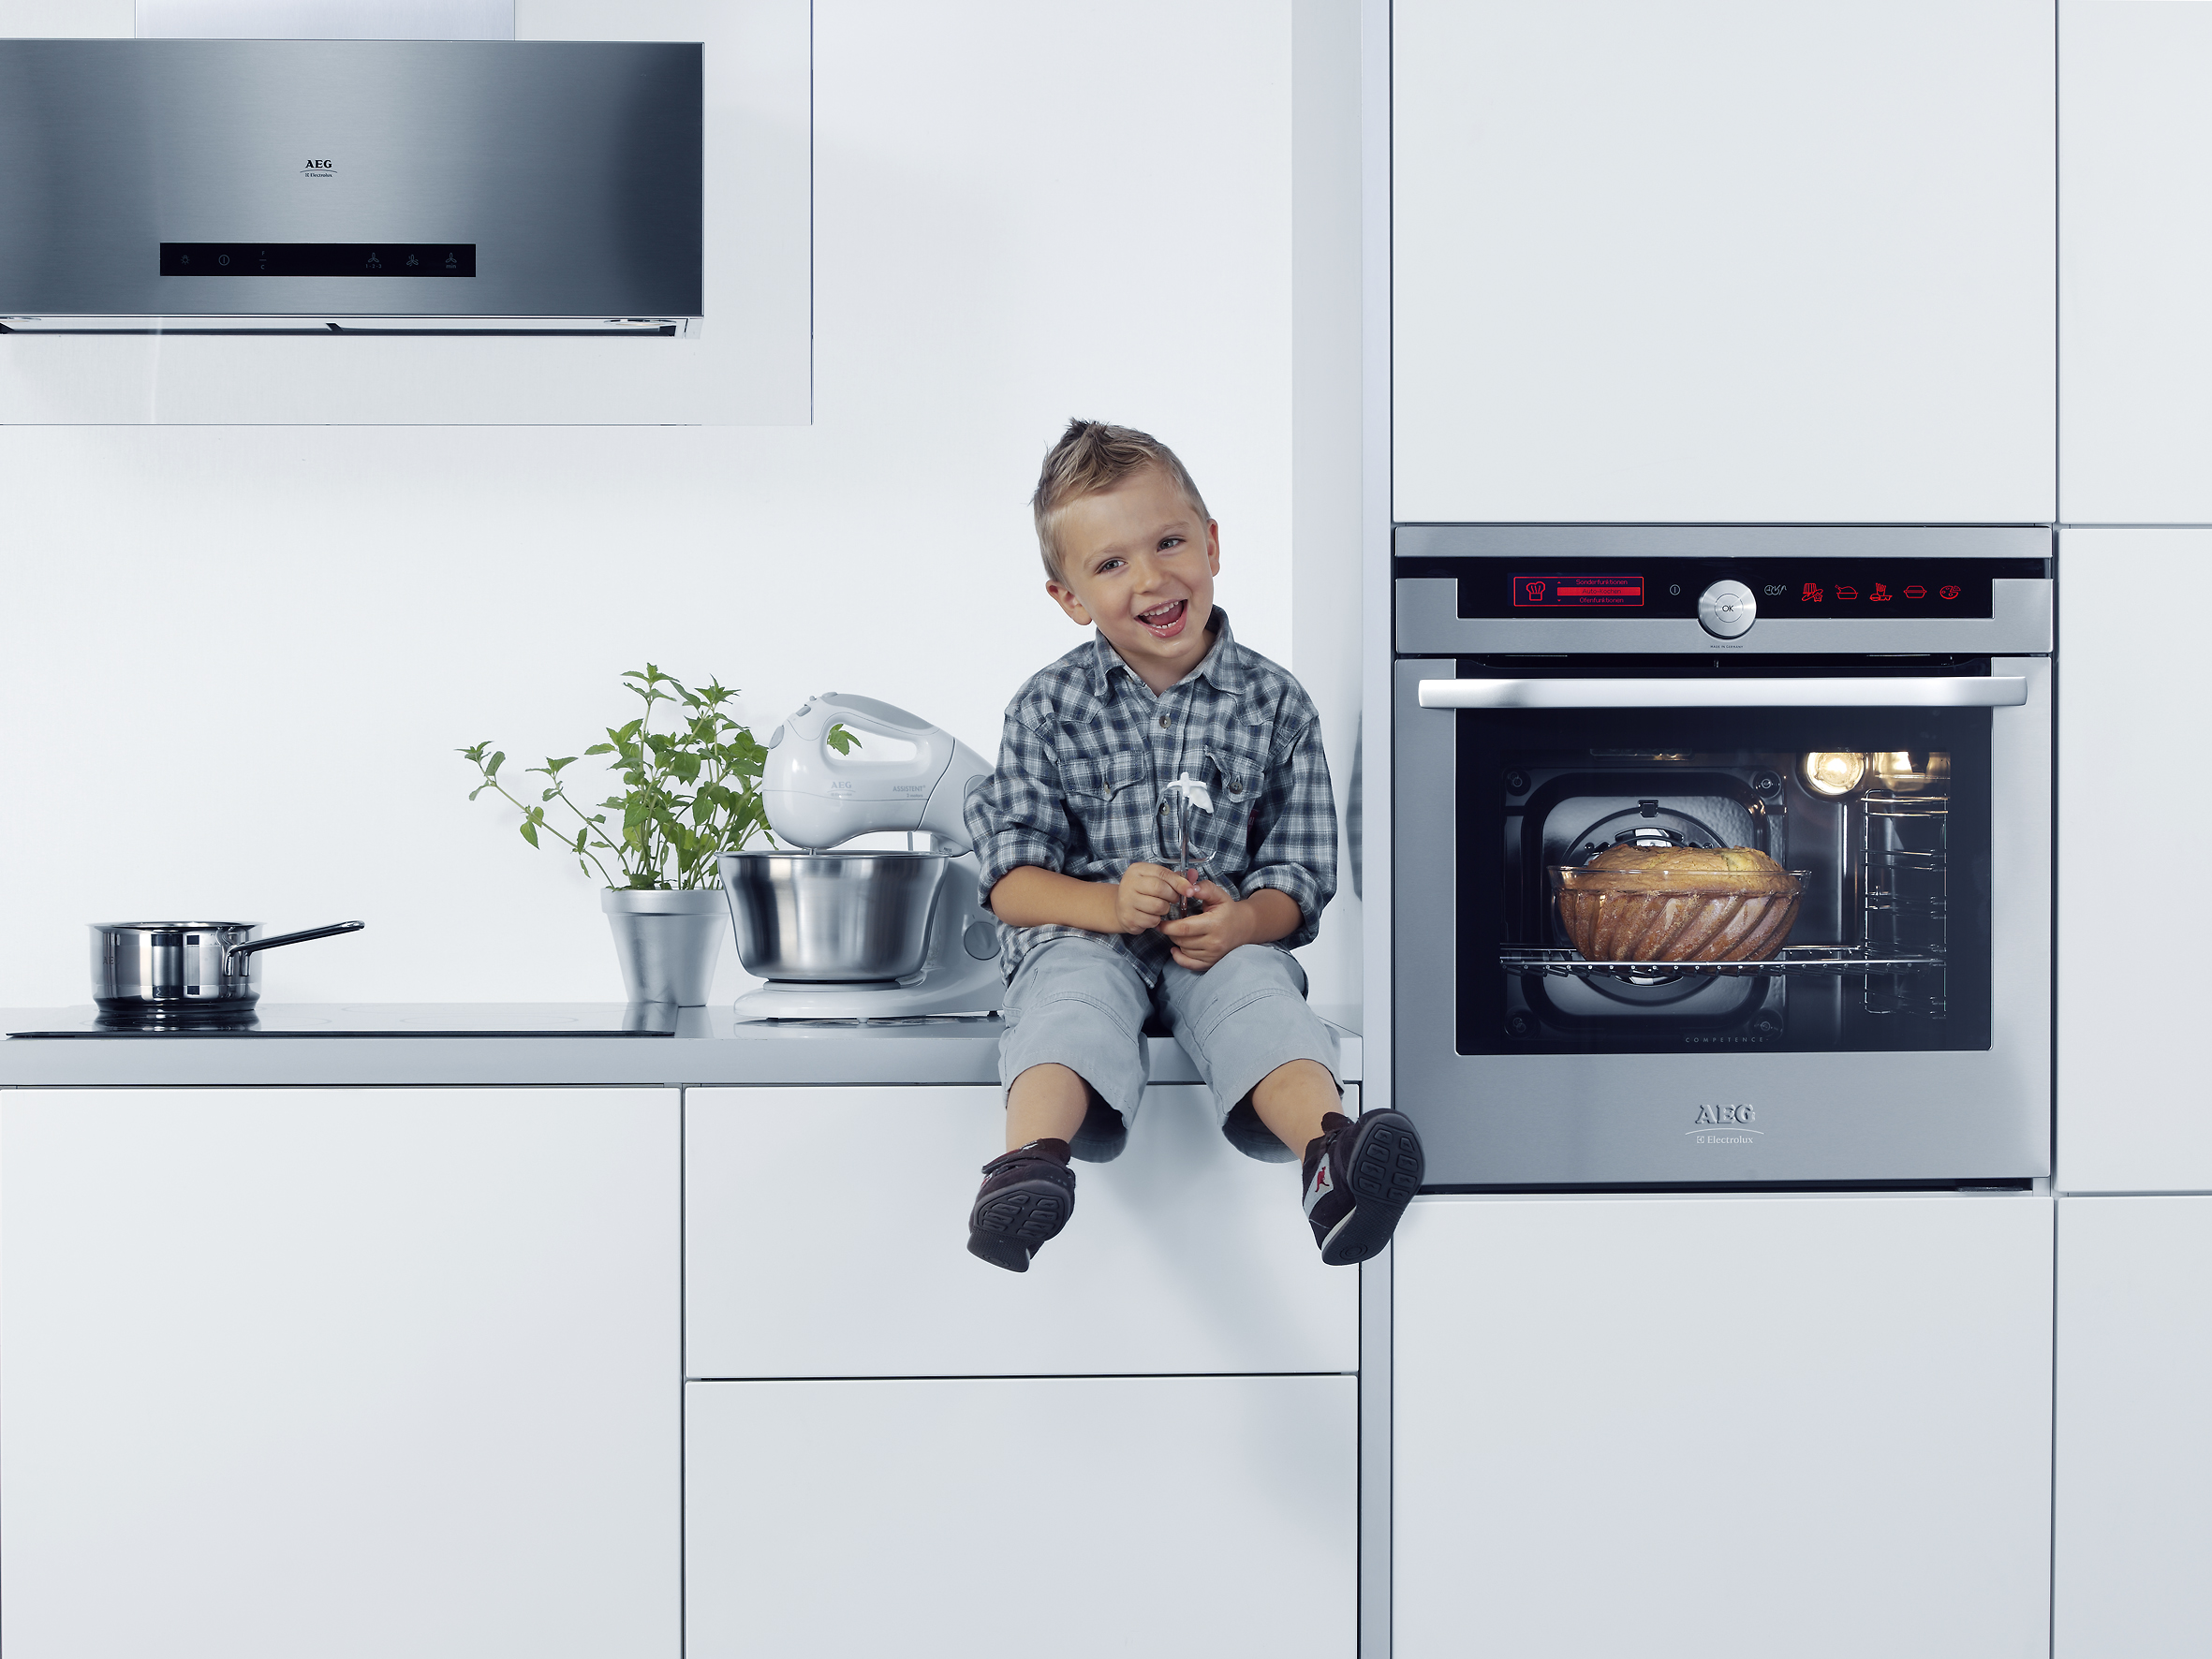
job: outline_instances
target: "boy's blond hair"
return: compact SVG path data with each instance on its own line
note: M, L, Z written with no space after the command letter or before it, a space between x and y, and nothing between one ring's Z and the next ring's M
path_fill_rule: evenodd
M1073 501L1113 489L1146 466L1159 466L1179 486L1202 520L1210 520L1204 502L1185 466L1171 449L1148 433L1123 426L1074 418L1046 456L1031 503L1041 558L1049 579L1065 585L1056 532L1060 512Z

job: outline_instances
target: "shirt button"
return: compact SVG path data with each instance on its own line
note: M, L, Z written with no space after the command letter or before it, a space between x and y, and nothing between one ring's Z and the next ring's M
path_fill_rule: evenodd
M1162 713L1159 718L1159 725L1162 729L1168 729L1170 726L1170 718L1167 714Z

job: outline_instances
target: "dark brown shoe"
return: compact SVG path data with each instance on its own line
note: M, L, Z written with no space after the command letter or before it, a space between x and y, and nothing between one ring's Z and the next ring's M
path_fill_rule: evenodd
M1407 1206L1419 1190L1424 1172L1424 1157L1418 1134L1408 1117L1392 1109L1368 1112L1356 1121L1333 1111L1323 1116L1324 1134L1308 1143L1304 1159L1304 1207L1325 1265L1354 1265L1379 1253L1388 1243Z
M969 1215L969 1253L1011 1271L1025 1272L1036 1251L1061 1230L1073 1210L1075 1182L1067 1141L1055 1138L1036 1140L997 1156L981 1167L984 1181Z

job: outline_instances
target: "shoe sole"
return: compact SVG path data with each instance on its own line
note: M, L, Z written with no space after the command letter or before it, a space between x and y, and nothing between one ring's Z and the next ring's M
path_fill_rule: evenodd
M1406 1208L1420 1188L1424 1172L1424 1157L1417 1133L1403 1113L1386 1110L1362 1117L1348 1158L1349 1185L1354 1200L1352 1209L1332 1228L1320 1246L1321 1262L1331 1266L1352 1265L1373 1257L1388 1244Z
M1065 1187L1047 1180L1017 1182L994 1192L989 1198L979 1203L971 1215L968 1251L978 1257L1012 1271L1025 1272L1036 1250L1060 1231L1071 1209L1071 1196Z

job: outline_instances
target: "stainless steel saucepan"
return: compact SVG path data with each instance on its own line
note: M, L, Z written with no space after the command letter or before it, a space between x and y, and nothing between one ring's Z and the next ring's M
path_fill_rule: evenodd
M355 920L264 938L257 937L260 923L193 921L90 924L94 996L105 1021L155 1023L206 1022L248 1017L258 998L258 967L259 953L275 947L361 930L365 923Z

